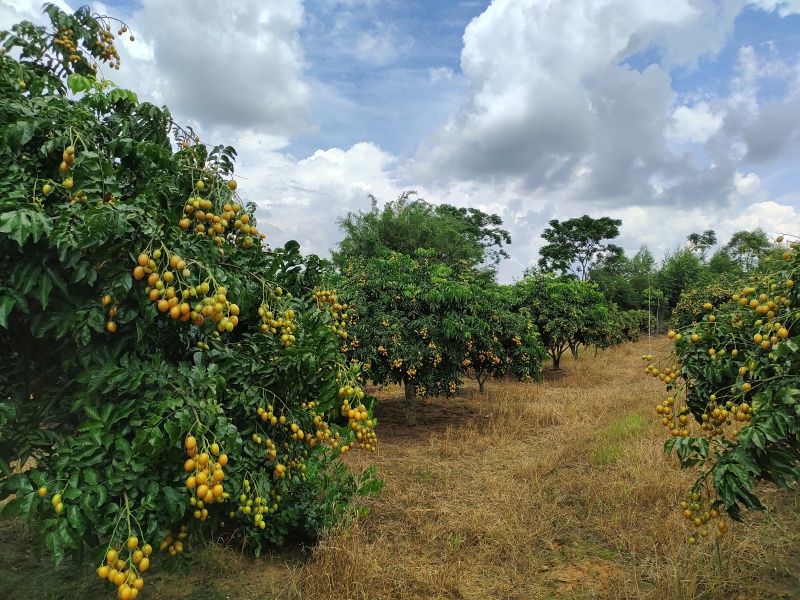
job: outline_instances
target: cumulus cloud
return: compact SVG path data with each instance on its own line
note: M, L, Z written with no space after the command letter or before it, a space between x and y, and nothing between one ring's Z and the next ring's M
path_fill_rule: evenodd
M667 134L668 138L679 143L693 142L698 143L703 143L719 130L724 119L721 114L713 112L708 102L700 102L691 107L686 105L678 106L672 113L672 122L668 128Z
M390 175L396 159L372 143L359 143L346 150L335 148L317 151L313 155L298 161L285 154L257 144L258 136L248 135L247 139L239 138L239 146L246 149L246 156L240 163L237 173L244 183L242 187L244 200L256 202L262 230L267 233L267 241L273 245L281 245L291 238L300 242L304 252L312 252L324 256L341 236L338 230L337 219L351 211L370 210L369 194L375 195L382 203L393 199L399 194L400 188Z
M470 85L463 104L445 125L420 145L412 172L424 181L443 186L458 180L492 181L517 179L519 194L548 194L567 203L589 203L607 209L635 204L652 205L669 201L675 207L690 207L700 200L725 207L735 190L738 161L772 160L797 145L800 111L796 96L786 95L771 106L759 100L759 84L770 77L785 78L794 66L760 55L752 49L742 51L730 97L687 103L673 90L671 67L694 69L699 59L716 54L730 34L744 2L698 3L686 0L669 3L620 1L541 2L537 0L496 0L465 31L461 65ZM655 47L661 59L639 70L628 65L630 57ZM685 144L704 144L701 153Z
M303 7L300 0L289 0L277 3L265 3L254 0L190 3L143 0L141 7L132 17L133 23L140 32L139 37L151 51L153 69L141 64L137 65L151 80L142 82L146 87L157 90L159 98L175 112L200 122L254 129L271 134L294 135L308 130L311 125L308 108L309 87L304 78L304 58L297 33L303 22Z

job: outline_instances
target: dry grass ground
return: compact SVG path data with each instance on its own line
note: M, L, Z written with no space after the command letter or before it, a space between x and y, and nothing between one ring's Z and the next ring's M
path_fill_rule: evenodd
M212 545L189 575L161 577L144 593L147 598L178 598L203 592L204 598L325 599L487 599L586 598L717 599L800 598L800 504L797 495L763 489L770 513L749 515L745 525L734 524L717 551L713 541L689 547L684 520L677 506L694 479L661 452L666 430L657 422L654 407L662 399L663 385L644 375L640 355L649 350L645 341L574 360L565 359L563 373L546 372L544 384L490 383L485 397L468 388L463 397L450 400L435 399L421 403L418 428L403 428L401 390L385 390L378 409L380 449L376 454L353 453L348 459L355 469L376 462L387 485L378 497L368 501L372 512L351 527L331 533L314 550L289 552L256 561ZM10 556L0 557L0 591L9 580ZM18 529L6 524L0 534L13 535L12 550L24 542ZM85 587L75 587L75 597L89 598ZM654 354L666 354L668 345L652 349ZM38 567L41 576L63 577ZM36 597L67 598L45 593ZM35 597L11 593L8 598Z

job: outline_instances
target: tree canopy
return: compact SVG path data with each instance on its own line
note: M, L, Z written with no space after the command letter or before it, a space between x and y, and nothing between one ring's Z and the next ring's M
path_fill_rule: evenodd
M372 257L387 257L393 252L413 256L417 249L434 250L434 259L451 266L463 262L485 278L492 279L501 258L508 258L503 246L512 243L509 233L501 228L502 220L498 215L488 214L474 208L461 208L445 204L435 205L414 197L416 193L408 190L380 209L375 196L370 196L372 204L369 212L350 213L339 220L339 226L346 236L332 252L333 262L343 272L349 263Z
M548 243L540 249L539 267L545 272L576 273L581 280L586 280L593 265L600 259L607 259L624 254L621 247L603 241L617 238L621 220L604 217L595 219L583 214L584 216L563 221L553 219L541 235Z

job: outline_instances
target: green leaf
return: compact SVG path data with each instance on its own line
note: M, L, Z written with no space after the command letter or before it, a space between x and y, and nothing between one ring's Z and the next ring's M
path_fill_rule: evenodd
M95 469L89 468L85 468L82 473L83 475L83 480L89 485L94 486L98 485L100 478L99 473Z
M7 329L8 327L8 323L7 318L11 311L14 307L15 303L14 299L8 296L0 296L0 326Z
M47 533L45 540L46 547L50 550L56 567L63 561L65 548L60 533L57 531L51 531Z
M90 90L93 86L93 82L88 78L76 73L72 73L67 76L67 86L73 94L76 94Z
M53 283L49 276L46 273L42 272L39 278L38 292L37 297L42 307L42 310L46 310L50 293L53 287Z

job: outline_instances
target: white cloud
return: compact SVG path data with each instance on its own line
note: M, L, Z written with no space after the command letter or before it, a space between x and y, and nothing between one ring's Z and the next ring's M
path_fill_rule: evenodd
M542 230L550 219L608 215L623 220L620 242L631 254L645 241L657 255L683 242L690 232L714 229L722 241L738 230L762 226L768 232L800 231L800 192L786 190L787 175L770 179L776 169L789 168L800 149L800 59L772 43L740 47L734 73L718 73L730 81L710 91L700 85L687 90L687 75L716 67L714 59L734 33L734 21L746 5L783 16L800 13L800 1L686 0L495 0L464 30L460 72L454 71L441 53L422 65L405 62L426 52L423 34L383 12L387 3L364 0L258 2L254 0L194 3L142 0L139 11L123 16L135 30L137 43L119 43L124 65L112 78L144 99L169 106L178 121L197 127L206 142L232 144L240 152L236 175L244 200L257 202L260 227L274 246L296 238L306 252L324 254L341 237L335 221L349 211L369 209L368 193L385 203L411 187L425 200L475 207L500 215L512 236L511 259L501 266L500 277L506 282L537 262ZM27 17L42 22L38 0L0 0L0 27ZM402 136L405 141L388 152L384 140ZM321 63L311 79L308 54ZM402 157L424 138L411 162Z
M256 0L243 0L236 2L190 3L143 0L141 9L131 17L134 30L146 49L139 52L136 71L140 78L135 87L143 87L154 93L177 114L202 123L255 129L270 134L293 135L308 131L311 126L308 108L310 89L304 78L304 59L298 36L304 15L301 0L265 4Z
M772 11L777 9L779 16L784 17L793 14L800 14L800 0L750 0L750 4L753 4L766 11Z
M441 80L449 80L453 78L455 74L454 74L453 70L448 67L429 68L430 82L435 83Z
M706 102L699 102L692 107L686 106L680 106L673 111L672 116L673 121L668 128L667 135L670 140L680 143L692 142L697 143L703 143L718 131L722 124L724 118L721 114L712 112L710 105Z
M34 23L41 24L48 22L43 15L42 8L42 3L38 0L0 0L0 30L7 30L13 25L23 20L28 20ZM50 0L52 4L57 6L66 12L71 13L72 9L62 0Z
M317 151L311 156L299 161L265 146L259 149L252 147L256 137L251 135L247 144L249 150L246 157L240 163L236 173L244 183L241 188L245 200L256 202L268 243L279 246L291 238L301 243L303 251L325 255L340 237L336 220L348 212L369 209L368 194L374 194L382 203L393 199L402 191L389 174L394 166L395 158L372 143L359 143L347 150L336 148Z

